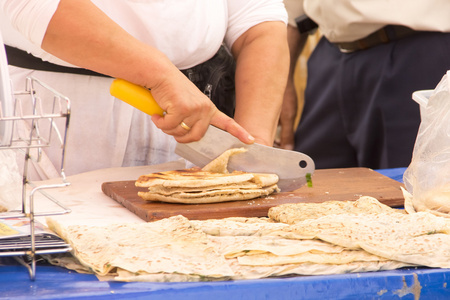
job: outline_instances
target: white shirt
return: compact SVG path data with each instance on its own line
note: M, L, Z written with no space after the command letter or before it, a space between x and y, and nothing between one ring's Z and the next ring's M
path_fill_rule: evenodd
M224 40L229 49L237 38L252 26L265 21L280 21L287 22L287 16L282 0L173 0L168 1L142 0L93 0L91 1L123 28L140 40L155 47L167 55L172 62L180 69L185 69L206 61L216 53ZM1 8L8 20L0 22L6 44L23 49L45 60L60 64L66 64L40 49L41 44L48 24L60 0L2 0ZM23 36L18 35L12 27L19 31Z
M377 30L387 25L402 25L417 30L429 31L450 32L450 0L341 0L337 1L333 0L285 0L288 10L291 6L293 9L287 12L294 18L301 15L306 14L319 25L320 30L331 42L345 42L357 40L364 37ZM304 4L299 6L298 3Z

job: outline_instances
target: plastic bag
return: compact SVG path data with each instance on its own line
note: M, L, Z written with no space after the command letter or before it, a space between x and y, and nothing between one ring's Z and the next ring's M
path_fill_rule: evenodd
M450 218L450 71L447 71L434 91L418 91L413 94L413 99L417 101L420 105L421 115L421 123L418 132L414 148L412 160L404 175L404 181L406 189L412 196L411 200L415 211L427 211Z

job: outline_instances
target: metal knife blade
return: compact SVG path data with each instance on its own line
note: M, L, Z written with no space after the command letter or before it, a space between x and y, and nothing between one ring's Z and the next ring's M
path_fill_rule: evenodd
M307 174L312 175L315 169L314 161L308 156L299 152L269 147L255 143L250 145L244 143L230 134L220 129L210 125L203 138L199 141L185 144L177 143L175 153L181 156L197 166L202 167L207 164L227 150L233 148L245 148L249 151L231 156L228 165L228 170L231 172L235 170L257 173L273 173L279 175L279 180L278 185L282 192L288 192L299 188L307 182Z

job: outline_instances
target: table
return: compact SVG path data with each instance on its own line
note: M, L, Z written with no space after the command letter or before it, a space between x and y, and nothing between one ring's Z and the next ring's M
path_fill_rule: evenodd
M303 276L267 279L194 283L100 282L95 275L80 274L63 268L51 266L43 262L38 263L35 281L31 281L26 268L17 263L12 258L1 258L0 263L0 299L142 299L163 300L174 299L193 300L212 299L216 300L245 299L278 299L375 299L450 299L450 269L410 268L388 271L319 276ZM404 168L377 171L401 182Z

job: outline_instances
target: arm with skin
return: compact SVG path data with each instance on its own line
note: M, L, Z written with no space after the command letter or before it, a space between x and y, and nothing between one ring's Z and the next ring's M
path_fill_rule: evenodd
M236 103L235 120L255 137L256 142L269 146L273 145L274 140L283 100L289 69L289 51L287 42L286 25L282 22L264 22L252 27L236 40L232 47L232 52L236 59Z
M114 77L124 79L136 84L150 88L155 99L166 113L164 117L156 115L152 117L155 124L166 133L174 136L178 142L190 142L198 140L203 136L209 124L214 125L231 133L247 144L255 141L244 128L238 125L235 121L219 111L208 98L195 87L170 61L162 52L137 40L115 23L89 0L61 0L58 7L49 24L41 46L46 51L72 64ZM183 121L193 129L187 131L178 125Z
M290 63L288 80L285 92L280 118L279 124L281 128L278 144L280 148L288 150L294 150L294 142L295 122L298 111L298 103L297 92L294 79L296 64L308 38L308 34L300 34L297 27L288 25L287 31L287 35L290 54Z

